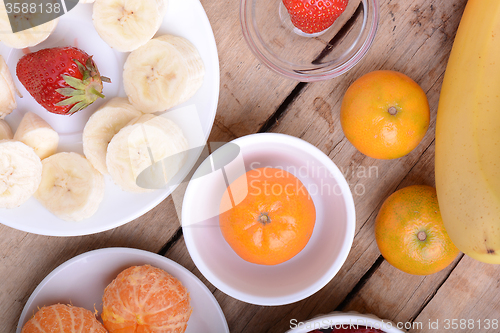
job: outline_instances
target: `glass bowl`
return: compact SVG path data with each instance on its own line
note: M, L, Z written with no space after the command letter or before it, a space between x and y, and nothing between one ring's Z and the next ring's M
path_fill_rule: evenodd
M315 34L306 34L294 27L291 22L287 11L281 0L241 0L240 15L243 34L246 41L252 51L261 62L274 71L289 78L305 82L325 80L333 78L345 73L359 62L368 51L375 37L379 16L378 0L350 0L346 9L330 28Z

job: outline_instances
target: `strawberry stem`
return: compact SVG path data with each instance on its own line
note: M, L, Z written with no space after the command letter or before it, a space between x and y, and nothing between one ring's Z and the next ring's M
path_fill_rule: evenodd
M98 96L101 98L105 98L105 96L94 88L95 87L91 87L89 90L89 92Z

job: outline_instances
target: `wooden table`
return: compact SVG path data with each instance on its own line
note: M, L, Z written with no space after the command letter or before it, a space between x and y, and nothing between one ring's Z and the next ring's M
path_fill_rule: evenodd
M479 321L500 319L500 267L481 263L461 254L450 266L438 273L428 276L412 276L395 269L382 258L374 238L374 221L383 200L399 188L414 184L434 185L434 129L440 89L446 64L466 0L380 0L380 25L373 46L364 59L345 75L331 80L315 83L298 83L273 73L257 61L243 40L239 20L239 0L201 0L212 25L218 48L220 63L220 98L214 126L210 137L210 141L227 141L256 132L284 133L302 138L321 149L343 170L352 189L359 184L365 192L353 193L357 215L355 239L347 260L338 274L321 290L305 300L285 306L269 307L250 305L227 296L211 285L199 272L188 254L171 197L143 216L121 227L94 235L66 238L41 236L18 231L0 224L0 332L14 332L24 304L39 282L58 265L77 255L94 249L118 246L142 249L161 254L185 266L203 281L216 297L226 317L231 333L283 332L290 328L290 320L304 321L317 315L338 311L354 311L373 314L406 326L412 332L496 332L500 329L478 329ZM392 69L405 73L419 83L426 92L431 106L431 127L421 143L411 154L397 160L385 161L368 158L356 150L344 137L339 121L340 101L348 86L362 74L379 69ZM444 323L454 319L476 323L474 327L444 330ZM367 176L356 171L376 165L378 172ZM440 321L440 330L429 329L429 322Z

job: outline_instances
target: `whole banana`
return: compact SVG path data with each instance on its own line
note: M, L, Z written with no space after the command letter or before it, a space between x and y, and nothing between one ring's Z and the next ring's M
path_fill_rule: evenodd
M500 264L500 62L498 58L500 51L500 0L468 0L454 43L445 74L441 92L437 115L435 168L438 199L443 220L447 231L452 240L461 251L471 257L484 262Z

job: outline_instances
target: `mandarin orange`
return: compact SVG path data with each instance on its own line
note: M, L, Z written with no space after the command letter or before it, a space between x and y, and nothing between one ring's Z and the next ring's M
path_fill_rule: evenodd
M101 316L105 327L112 333L180 333L185 332L192 311L188 292L181 282L163 270L149 265L130 267L121 272L105 289L103 297L103 312Z
M274 265L282 263L297 255L307 244L312 234L316 218L316 211L313 201L302 182L292 174L282 169L270 168L260 168L251 170L234 181L226 191L221 202L221 213L219 217L219 225L224 238L231 247L241 258L252 263L266 265ZM245 197L238 205L228 210L222 208L231 205L227 202L230 197Z
M42 307L24 326L21 333L43 333L47 332L56 333L107 333L106 329L103 326L96 318L92 312L86 309L70 305L56 304L54 305Z
M417 275L427 275L435 273L447 267L458 255L459 251L449 237L444 227L439 208L436 191L433 187L422 185L413 185L396 191L386 199L381 208L375 222L375 235L377 244L382 255L393 266L407 273Z
M382 159L394 159L404 156L416 148L426 133L429 126L430 118L429 104L425 93L417 83L403 73L387 70L381 70L368 73L357 79L347 90L342 101L340 115L341 125L347 139L362 153L373 158Z

